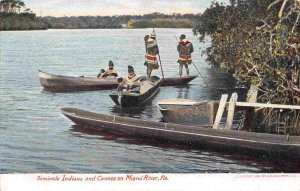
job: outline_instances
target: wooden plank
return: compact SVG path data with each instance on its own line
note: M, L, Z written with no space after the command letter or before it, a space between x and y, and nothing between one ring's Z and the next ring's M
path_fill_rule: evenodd
M236 102L236 106L247 107L255 107L262 108L260 107L268 108L285 109L289 109L300 110L300 106L298 105L287 105L275 104L271 104L257 103L241 102Z
M251 85L251 86L247 94L247 102L256 102L257 100L258 89L258 85Z
M222 94L221 99L219 103L219 107L217 113L213 127L213 129L218 129L219 124L221 120L225 107L227 102L226 103L228 96L228 94Z
M234 113L235 109L235 105L237 101L237 93L233 93L230 99L228 110L227 119L225 129L227 130L231 130L233 121Z
M252 127L253 120L255 115L255 108L252 108L248 107L247 109L243 111L243 127L239 128L239 130L247 129L246 130L246 131L250 131ZM251 85L251 86L247 94L247 101L245 102L250 102L255 103L257 100L258 89L259 85Z

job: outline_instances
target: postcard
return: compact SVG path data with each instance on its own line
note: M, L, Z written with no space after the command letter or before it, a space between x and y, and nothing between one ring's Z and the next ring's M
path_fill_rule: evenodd
M298 0L258 1L198 0L114 0L110 1L92 0L0 0L0 156L0 190L6 191L19 190L206 190L300 190L300 122L300 87L299 57L300 47L300 5Z

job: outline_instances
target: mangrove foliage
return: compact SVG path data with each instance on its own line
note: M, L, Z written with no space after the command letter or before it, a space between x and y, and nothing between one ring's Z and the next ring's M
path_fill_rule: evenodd
M201 43L209 37L212 43L211 46L204 51L208 56L208 60L213 66L227 69L232 72L236 79L252 84L259 85L259 94L258 101L265 103L297 105L300 105L299 71L300 63L300 20L300 0L231 0L229 5L214 3L206 10L200 18L197 27L194 28L194 34L199 36ZM299 111L267 109L258 109L258 113L262 114L262 118L256 125L260 131L274 131L278 133L294 133L299 134L299 119L300 115Z

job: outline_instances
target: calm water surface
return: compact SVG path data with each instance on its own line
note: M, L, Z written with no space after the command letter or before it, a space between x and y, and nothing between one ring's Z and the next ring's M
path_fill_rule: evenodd
M51 93L43 90L39 83L38 76L39 69L55 74L81 76L96 76L99 70L106 67L109 60L113 60L117 69L121 75L126 75L128 65L134 65L137 75L145 75L143 35L150 33L152 29L138 29L136 30L58 30L36 31L0 32L0 125L0 173L99 173L136 173L149 172L192 173L215 172L273 172L290 171L270 162L240 155L233 155L225 153L206 150L198 150L185 146L138 139L119 137L84 131L74 125L59 112L61 107L74 107L107 114L119 115L156 121L161 121L161 115L156 105L159 100L171 97L193 99L219 99L222 93L233 91L235 83L229 75L223 72L209 69L200 52L209 44L200 44L190 29L157 29L158 40L163 67L166 76L176 76L178 72L176 42L174 35L178 36L183 33L194 43L195 51L193 55L196 64L211 86L205 87L202 79L198 78L186 87L170 87L162 88L155 98L144 108L126 110L114 106L108 95L110 91L102 91L63 93ZM190 67L190 74L198 74L194 67ZM154 74L160 75L160 71L155 71Z

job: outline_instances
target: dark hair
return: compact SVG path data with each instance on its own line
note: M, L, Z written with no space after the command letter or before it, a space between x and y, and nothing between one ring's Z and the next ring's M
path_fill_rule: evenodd
M134 72L134 70L133 66L129 65L128 66L128 72Z
M121 77L117 79L117 82L120 83L123 81L123 78Z
M109 66L114 66L113 62L110 60L109 62Z
M104 73L105 71L106 70L102 69L101 68L100 73Z
M182 34L180 37L180 39L185 39L186 37L186 35Z

